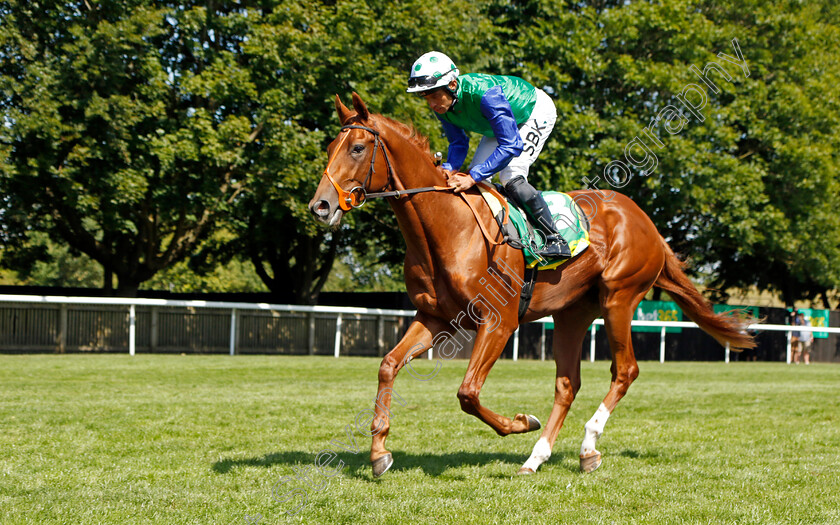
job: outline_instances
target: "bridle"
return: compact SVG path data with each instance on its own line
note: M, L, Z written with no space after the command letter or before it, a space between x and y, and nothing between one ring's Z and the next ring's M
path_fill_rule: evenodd
M375 172L375 165L377 150L381 148L387 167L388 181L385 187L391 186L394 179L392 166L385 145L380 136L380 132L368 127L356 125L346 125L341 128L340 134L352 129L361 129L374 135L374 147L369 170L362 184L354 187L348 191L342 188L329 173L329 168L341 149L342 144L349 134L345 134L334 151L323 173L330 181L338 193L338 199L339 207L345 212L362 206L368 198L394 197L399 198L404 195L432 191L446 191L454 189L448 186L433 186L418 188L399 190L368 193L367 188L368 184Z
M342 144L349 134L344 135L329 160L323 174L328 178L338 193L339 207L346 212L362 206L368 198L393 197L399 198L404 195L435 191L450 191L455 189L449 186L432 186L399 190L368 193L367 186L375 172L376 150L381 149L386 162L388 173L388 181L383 189L389 186L394 182L393 169L384 143L380 136L379 131L368 127L356 125L346 125L341 128L340 133L353 129L360 129L371 133L374 137L374 147L369 170L362 184L354 187L348 191L343 189L329 173L329 168L341 149ZM491 245L498 245L507 243L509 239L504 230L504 224L508 222L509 213L506 202L495 190L490 190L495 193L503 204L505 213L499 225L500 231L504 238L501 242L494 240L481 220L475 207L466 197L465 193L458 193L471 210L483 235Z

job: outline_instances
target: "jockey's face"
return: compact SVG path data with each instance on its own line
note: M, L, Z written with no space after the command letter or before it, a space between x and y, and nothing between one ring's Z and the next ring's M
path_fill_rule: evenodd
M443 114L450 109L455 99L448 89L438 88L422 95L431 109L439 114ZM449 88L454 92L457 88L457 80L452 80L449 84Z

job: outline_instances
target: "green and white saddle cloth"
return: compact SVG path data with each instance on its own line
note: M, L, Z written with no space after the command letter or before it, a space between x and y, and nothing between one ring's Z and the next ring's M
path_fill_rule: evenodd
M477 185L497 221L508 239L508 243L515 246L522 245L527 269L535 267L540 270L554 269L571 258L544 259L536 254L545 246L545 236L542 231L530 224L524 211L518 208L512 201L508 200L509 218L508 223L502 223L505 213L504 206L498 199L495 193L489 190L489 184L482 182ZM557 229L568 244L573 258L583 252L590 245L589 232L589 223L585 215L570 195L560 192L546 191L541 193L549 207Z

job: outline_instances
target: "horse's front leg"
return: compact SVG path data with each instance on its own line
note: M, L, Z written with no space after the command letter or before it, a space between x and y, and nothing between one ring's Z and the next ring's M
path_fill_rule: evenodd
M518 414L512 419L498 414L481 404L479 400L480 391L491 369L501 354L507 342L515 327L508 327L497 325L493 330L483 327L479 327L467 371L458 392L458 398L463 411L477 417L494 429L499 435L503 436L513 433L521 433L538 430L542 425L534 415Z
M375 478L385 473L393 464L392 454L384 447L390 428L391 405L394 381L401 368L411 359L415 358L424 353L431 347L434 336L445 328L445 324L439 319L418 312L402 339L383 359L380 366L378 376L379 382L374 409L375 415L371 424L372 440L370 456L373 468Z

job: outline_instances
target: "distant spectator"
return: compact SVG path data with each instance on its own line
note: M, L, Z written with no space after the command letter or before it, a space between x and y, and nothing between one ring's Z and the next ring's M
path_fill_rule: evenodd
M806 365L810 364L810 355L813 339L813 333L809 331L796 331L792 333L791 343L791 347L793 354L793 362L798 365L802 357ZM805 318L804 314L799 312L794 319L794 325L799 326L811 326L810 321ZM796 342L794 345L794 339Z

